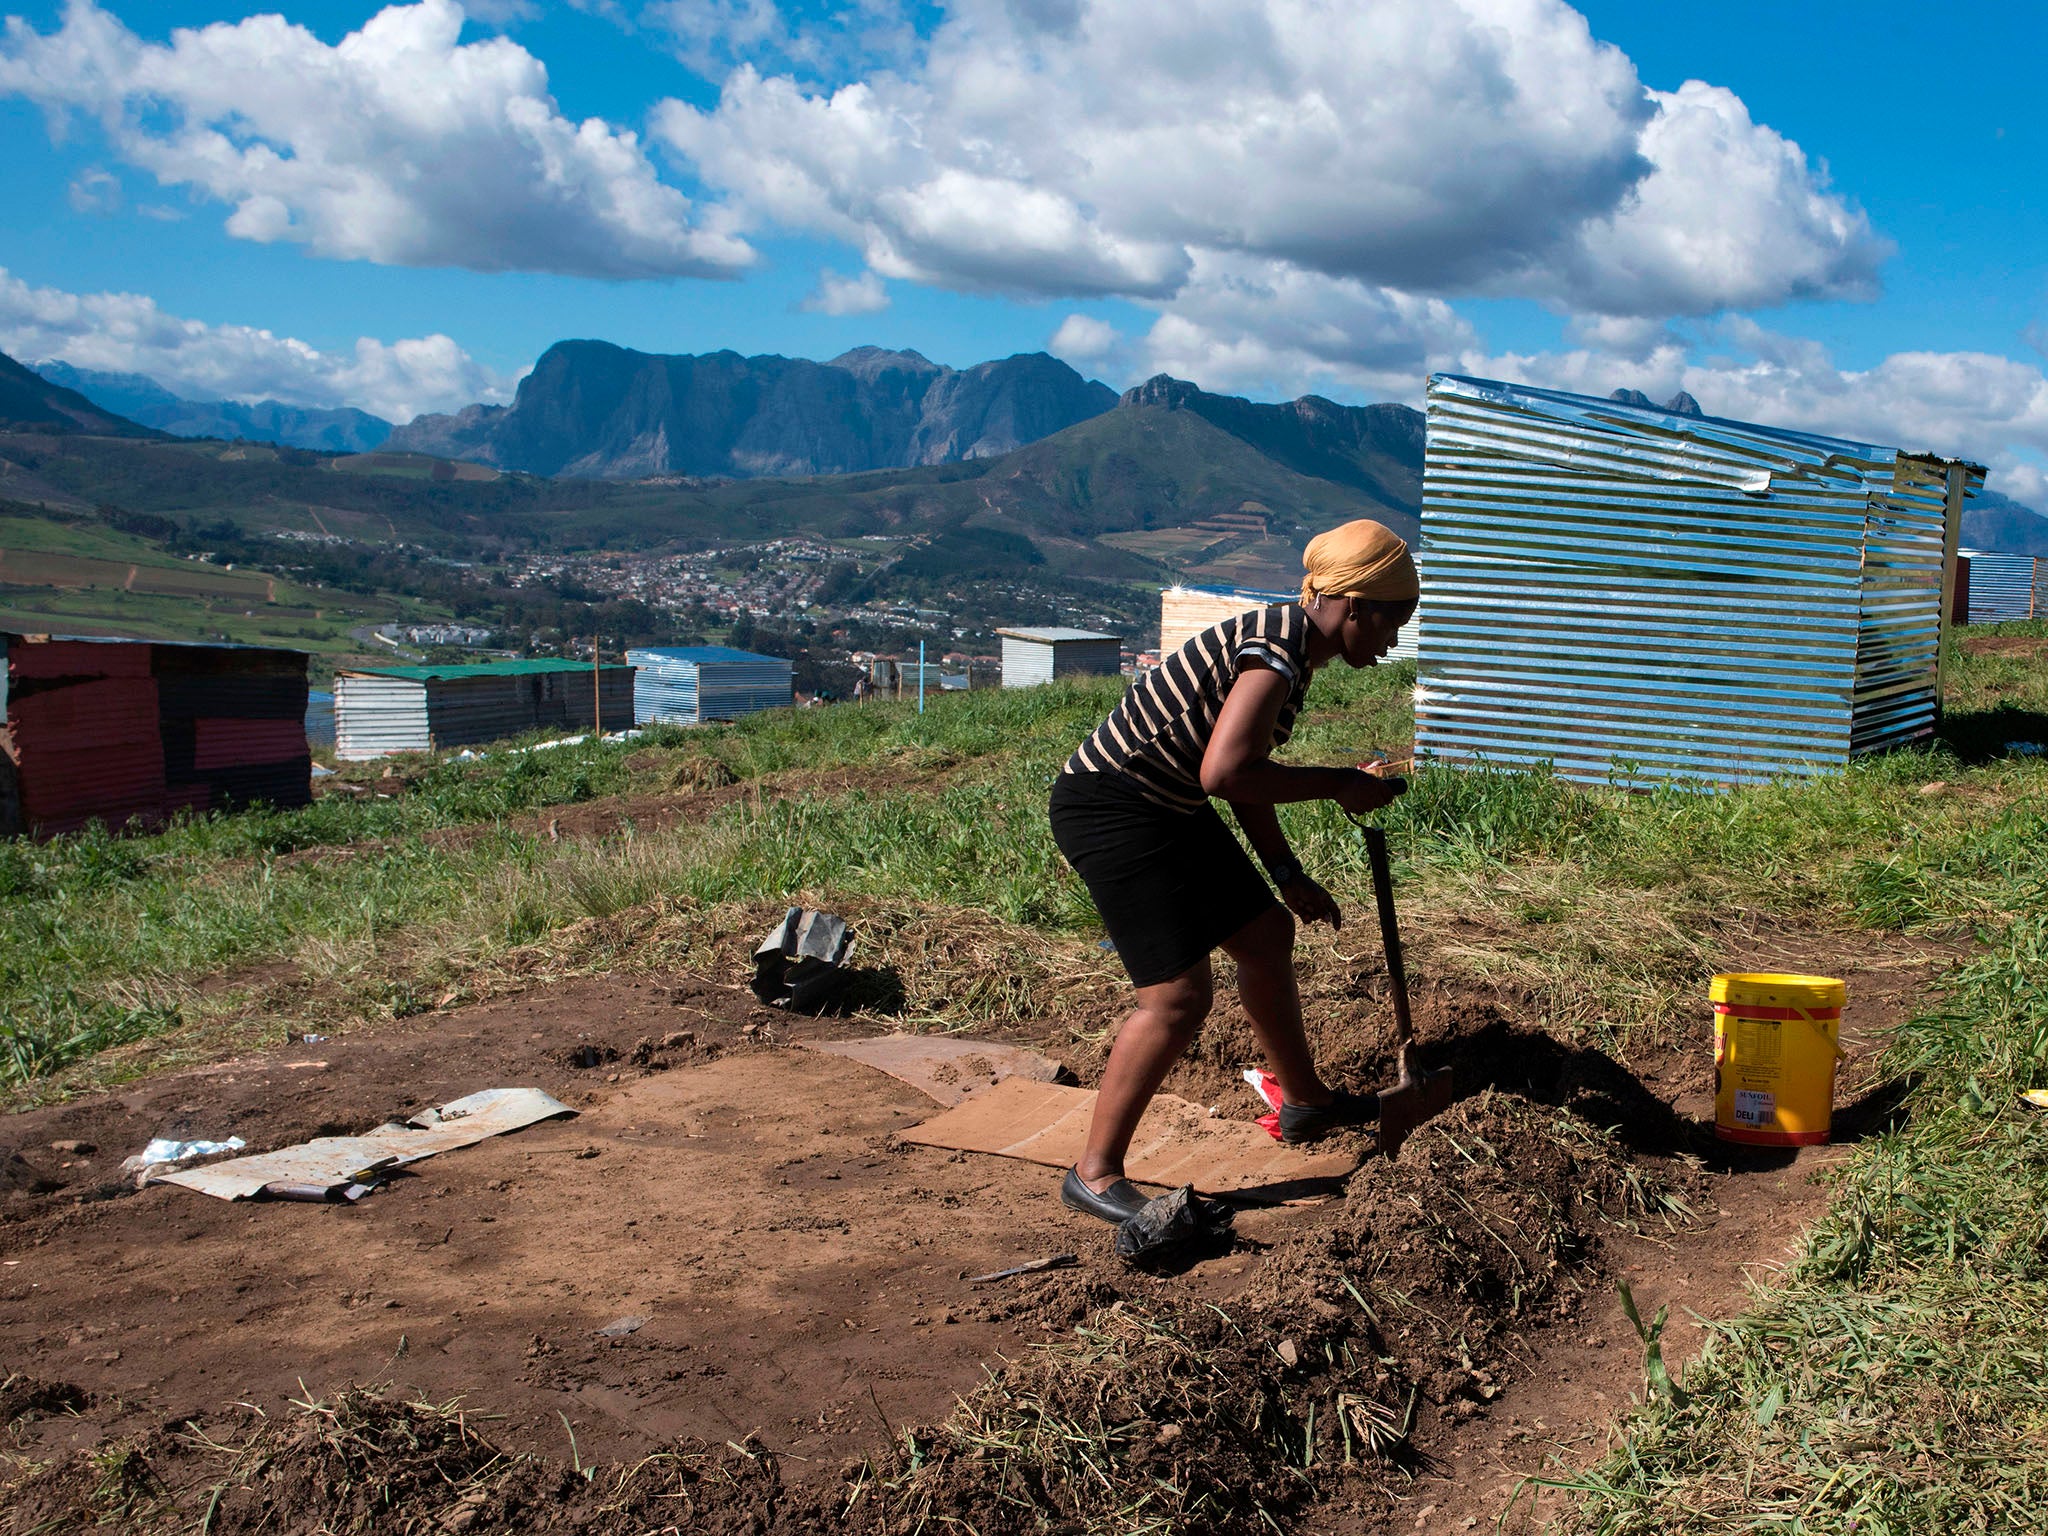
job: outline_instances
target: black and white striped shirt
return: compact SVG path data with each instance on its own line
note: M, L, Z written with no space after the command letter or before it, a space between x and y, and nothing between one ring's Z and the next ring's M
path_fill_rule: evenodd
M1066 762L1063 773L1123 773L1147 798L1176 809L1191 810L1207 802L1200 780L1201 764L1225 699L1246 661L1280 670L1293 684L1274 729L1273 750L1288 742L1310 678L1307 618L1299 603L1284 603L1238 615L1199 633L1131 687L1113 713Z

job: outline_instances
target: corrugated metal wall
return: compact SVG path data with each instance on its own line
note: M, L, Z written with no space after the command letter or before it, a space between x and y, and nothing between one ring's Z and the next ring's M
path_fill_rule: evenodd
M1851 754L1926 734L1935 710L1949 466L1876 447L1478 380L1438 375L1429 384L1421 569L1429 622L1421 637L1417 699L1417 750L1447 760L1540 765L1579 781L1643 783L1675 777L1728 783L1842 766Z
M1213 586L1177 586L1161 590L1161 634L1159 651L1162 658L1180 649L1194 635L1227 619L1256 608L1298 600L1299 592L1276 592ZM1416 617L1403 627L1396 645L1384 659L1388 661L1414 660L1418 653L1421 616L1419 606Z
M1060 677L1087 675L1115 675L1121 671L1121 642L1115 638L1075 639L1040 641L1002 634L1002 685L1007 688L1041 685Z
M630 649L627 659L636 667L635 716L637 722L671 721L685 723L734 719L757 711L788 706L793 702L793 666L788 660L719 647L673 647Z
M1852 699L1851 753L1885 749L1932 734L1938 714L1940 695L1940 648L1948 605L1945 573L1953 567L1964 486L1960 478L1952 490L1949 462L1900 452L1893 460L1888 484L1881 477L1873 492L1865 519L1856 686Z
M1994 623L2048 616L2048 605L2042 601L2048 594L2048 562L2029 556L1964 550L1970 561L1970 581L1968 597L1968 622L1972 624Z
M307 695L305 653L265 648L138 641L40 640L5 634L5 693L11 706L0 742L12 786L0 811L0 829L48 835L77 830L96 818L117 828L134 819L153 825L182 810L200 812L262 802L291 808L310 801L310 755L303 726Z
M337 673L334 684L335 755L339 761L365 761L397 753L429 751L432 745L428 727L425 682L363 673Z
M633 667L614 664L603 666L596 689L588 667L522 671L515 666L491 672L476 666L449 669L452 675L413 677L371 671L338 673L335 686L336 756L344 760L362 760L400 752L439 750L489 743L543 729L590 729L600 696L605 730L626 729L633 717Z

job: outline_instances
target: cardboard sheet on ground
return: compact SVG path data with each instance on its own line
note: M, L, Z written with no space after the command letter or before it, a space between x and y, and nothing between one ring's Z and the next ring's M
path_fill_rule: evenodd
M272 1188L332 1192L373 1179L382 1172L575 1111L547 1094L532 1088L485 1090L423 1112L406 1122L389 1122L362 1136L317 1138L297 1146L164 1175L155 1181L177 1184L226 1200L253 1198Z
M1202 1107L1168 1095L1156 1096L1139 1125L1126 1161L1127 1175L1136 1182L1173 1187L1188 1183L1204 1193L1278 1204L1332 1193L1358 1165L1359 1157L1348 1151L1308 1152L1276 1143L1254 1122L1210 1117ZM1013 1078L977 1093L955 1108L898 1135L899 1141L1017 1158L1056 1167L1070 1167L1082 1153L1096 1091Z
M1058 1077L1061 1067L1040 1054L1017 1046L951 1037L896 1034L862 1039L801 1042L811 1049L852 1059L895 1077L944 1105L954 1105L1005 1080L1018 1079L1050 1083Z

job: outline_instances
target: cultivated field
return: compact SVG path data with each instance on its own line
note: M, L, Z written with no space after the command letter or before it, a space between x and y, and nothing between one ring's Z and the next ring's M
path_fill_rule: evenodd
M1426 1055L1457 1067L1456 1107L1326 1204L1245 1209L1234 1246L1160 1275L1121 1266L1100 1227L1059 1208L1051 1169L895 1143L933 1104L899 1082L796 1042L906 1028L1035 1046L1092 1083L1125 989L1043 824L1049 776L1116 697L1109 683L794 712L610 746L346 770L310 809L0 850L0 1067L12 1099L0 1217L0 1529L174 1531L1447 1531L1545 1525L1598 1532L2031 1530L2048 1488L2048 1117L2016 1096L2048 1081L2048 764L2007 744L2048 741L2048 625L1965 641L1941 741L1827 778L1715 796L1575 791L1536 775L1424 771L1388 816ZM256 1150L370 1125L486 1086L544 1087L579 1113L432 1160L352 1207L222 1203L167 1185L133 1192L114 1167L152 1136L244 1136ZM1709 974L1760 967L1826 970L1851 984L1834 1147L1740 1156L1712 1140ZM1347 1083L1386 1080L1389 1024L1362 849L1334 811L1290 811L1297 848L1347 905L1344 930L1305 936L1299 963L1314 1038ZM756 1006L742 984L757 937L799 900L854 922L857 1013L811 1021ZM1407 739L1409 669L1322 679L1290 758L1339 762ZM1249 1029L1225 1002L1167 1091L1248 1119ZM1633 1300L1677 1378L1651 1373L1616 1282ZM978 1286L970 1277L1062 1252L1077 1266Z
M0 627L22 631L146 637L277 645L341 658L361 652L350 630L396 617L426 623L447 615L423 603L312 588L259 570L235 569L170 555L150 541L96 523L55 521L36 515L0 515ZM313 513L300 509L295 522L313 530ZM281 526L295 520L277 513Z

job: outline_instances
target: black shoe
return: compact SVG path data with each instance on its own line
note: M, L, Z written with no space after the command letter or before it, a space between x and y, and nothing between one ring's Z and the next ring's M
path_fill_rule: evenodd
M1284 1104L1278 1111L1282 1143L1298 1144L1316 1141L1336 1129L1376 1125L1379 1119L1379 1100L1377 1095L1358 1095L1339 1089L1330 1103L1322 1106Z
M1080 1177L1076 1169L1069 1168L1061 1186L1061 1201L1068 1208L1091 1215L1119 1226L1146 1206L1150 1199L1127 1179L1119 1178L1102 1192L1093 1191Z

